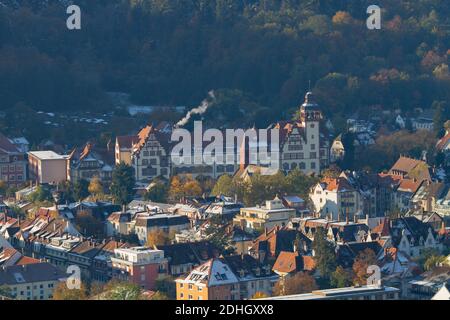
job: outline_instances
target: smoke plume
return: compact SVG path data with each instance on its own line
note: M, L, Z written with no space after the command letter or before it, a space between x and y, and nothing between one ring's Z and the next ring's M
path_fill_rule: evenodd
M179 121L176 126L177 127L182 127L186 125L189 121L193 115L199 115L203 114L207 111L211 104L215 99L214 91L210 91L209 93L208 91L208 97L202 101L202 103L197 107L189 111L184 118Z

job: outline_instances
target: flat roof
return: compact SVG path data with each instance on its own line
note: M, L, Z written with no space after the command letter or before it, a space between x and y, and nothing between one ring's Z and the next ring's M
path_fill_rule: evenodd
M352 287L333 289L321 290L317 290L310 293L293 295L283 296L279 296L266 298L260 300L310 300L333 299L342 298L349 297L347 298L354 297L363 296L369 294L379 294L397 292L401 291L397 288L391 287L365 286L360 287Z
M41 160L66 160L68 156L64 155L60 155L56 153L53 151L34 151L27 153Z

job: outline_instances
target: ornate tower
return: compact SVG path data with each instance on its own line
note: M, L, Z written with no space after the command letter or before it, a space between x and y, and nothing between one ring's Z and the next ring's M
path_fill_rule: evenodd
M322 119L322 113L318 105L315 101L314 96L312 92L306 92L305 101L300 109L301 121L305 129L305 140L306 144L304 150L304 155L306 162L306 172L313 172L316 174L320 174L321 169L320 152L321 145L320 128L320 123Z
M319 122L322 118L322 114L318 104L315 101L314 96L312 92L307 92L305 96L305 101L301 107L300 112L301 110L301 118L302 122L313 121Z

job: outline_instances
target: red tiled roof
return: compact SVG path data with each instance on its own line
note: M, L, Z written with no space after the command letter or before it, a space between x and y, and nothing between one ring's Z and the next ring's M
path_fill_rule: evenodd
M390 226L389 219L384 219L380 224L376 226L372 229L372 233L376 233L377 234L381 237L389 236L390 234Z
M289 273L299 271L298 258L298 253L296 252L286 252L284 251L279 254L277 259L274 265L272 270L285 273Z
M40 260L30 257L26 256L22 256L16 263L16 265L26 265L40 263Z
M349 191L353 191L354 189L350 183L349 184L348 180L343 177L340 177L336 178L326 178L322 179L321 184L325 184L325 188L326 190L335 192L336 191L341 191L345 190Z
M427 180L432 181L429 172L429 168L427 163L421 160L414 159L407 157L401 156L390 170L389 173L391 175L398 175L399 172L404 176L408 176L413 179L412 173L414 172L415 178L422 181Z
M421 181L420 181L413 179L403 179L400 184L398 189L401 191L406 191L414 193L417 191L421 184Z
M313 257L311 256L303 256L303 269L309 271L313 271L316 267L316 263Z

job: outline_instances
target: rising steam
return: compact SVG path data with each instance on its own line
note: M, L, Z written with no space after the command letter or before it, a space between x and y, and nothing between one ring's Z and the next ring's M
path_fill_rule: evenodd
M207 111L211 104L211 102L215 101L215 96L214 91L210 91L209 93L208 91L208 97L202 101L201 105L189 111L184 118L179 121L176 126L177 127L182 127L186 125L189 121L193 114L194 115L199 115L203 114Z

